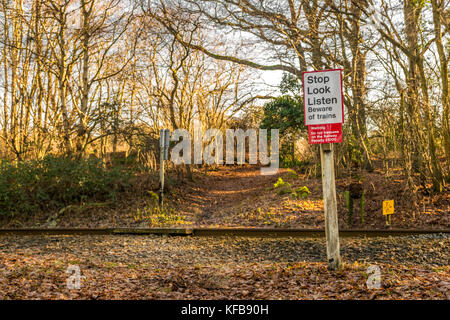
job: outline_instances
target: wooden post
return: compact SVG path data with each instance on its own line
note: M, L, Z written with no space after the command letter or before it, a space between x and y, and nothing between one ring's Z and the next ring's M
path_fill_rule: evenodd
M164 140L165 136L164 134L164 130L161 130L160 133L160 171L159 169L160 175L160 183L159 188L160 186L159 195L159 205L162 206L163 204L164 181L164 160L165 144Z
M328 268L332 270L337 270L340 266L340 251L339 240L338 223L337 208L336 195L335 182L334 163L333 148L332 144L321 144L320 150L321 158L322 178L325 220L325 227L327 247Z

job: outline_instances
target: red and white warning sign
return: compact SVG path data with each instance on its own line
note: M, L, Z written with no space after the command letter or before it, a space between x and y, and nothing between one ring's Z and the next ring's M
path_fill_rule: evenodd
M304 100L305 125L308 126L309 138L309 144L337 143L342 142L342 123L344 122L343 105L342 69L336 69L334 70L327 70L307 72L303 72Z
M308 126L309 142L311 144L337 143L342 143L342 123L332 124L316 125Z

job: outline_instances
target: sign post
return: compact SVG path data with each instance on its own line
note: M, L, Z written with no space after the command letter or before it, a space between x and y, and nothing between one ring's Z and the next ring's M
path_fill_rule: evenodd
M329 268L332 270L338 269L340 265L340 253L339 238L338 223L337 208L335 182L334 163L333 144L322 144L320 147L322 174L323 196L324 200L325 222L325 227L327 246L327 256Z
M164 161L169 159L169 154L170 134L170 130L168 129L161 129L160 132L160 183L159 188L160 186L159 197L159 205L162 206L163 204L164 182Z
M344 120L343 111L342 70L337 69L335 70L330 70L307 72L303 72L304 103L305 125L308 126L309 140L309 144L320 144L321 165L325 220L325 228L327 248L328 269L335 270L340 267L340 253L338 223L336 195L334 165L333 143L338 143L342 142L342 124Z
M382 205L383 210L383 214L386 218L386 225L390 227L391 225L391 215L394 214L394 200L386 200L384 201L383 202L383 207Z

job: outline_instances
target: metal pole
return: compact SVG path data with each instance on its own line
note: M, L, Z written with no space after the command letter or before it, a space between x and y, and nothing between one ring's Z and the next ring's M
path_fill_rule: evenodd
M328 268L332 270L337 270L340 266L340 249L339 242L338 219L337 212L336 191L335 184L334 161L333 148L332 144L321 144L320 151L321 157L322 177L323 193L325 217L325 227L327 250Z

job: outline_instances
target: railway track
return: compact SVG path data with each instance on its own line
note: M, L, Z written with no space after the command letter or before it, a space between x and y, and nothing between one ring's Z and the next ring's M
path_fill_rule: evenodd
M320 238L325 237L325 229L289 229L267 228L193 228L189 229L173 228L102 228L94 229L72 228L65 228L45 229L29 228L27 229L0 229L0 236L15 235L156 235L179 236L208 237L234 236L239 237L259 237L270 238L289 237ZM339 237L397 237L441 233L450 234L450 229L436 230L429 230L425 229L411 230L396 229L384 230L356 230L343 230L339 231Z

